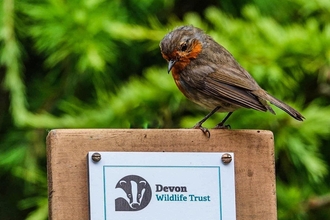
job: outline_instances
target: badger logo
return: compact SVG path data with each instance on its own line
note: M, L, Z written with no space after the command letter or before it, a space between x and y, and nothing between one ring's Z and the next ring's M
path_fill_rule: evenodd
M119 180L115 188L119 188L123 190L126 194L126 198L120 197L116 199L115 200L115 210L118 211L138 211L146 207L149 203L151 199L152 194L150 185L149 184L145 179L139 176L135 175L128 175Z

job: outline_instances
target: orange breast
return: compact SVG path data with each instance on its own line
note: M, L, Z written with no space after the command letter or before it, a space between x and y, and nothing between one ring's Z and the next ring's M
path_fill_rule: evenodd
M182 93L186 96L187 96L186 93L186 92L182 85L181 86L181 81L179 71L177 68L173 67L172 70L172 75L177 86Z
M178 52L180 51L174 51L175 57L178 56L180 57L180 60L176 62L172 69L172 75L176 84L179 89L188 99L193 98L189 96L191 96L191 92L185 90L188 89L182 84L182 80L180 78L180 72L186 68L186 66L190 64L191 60L196 59L202 49L202 44L197 40L195 41L194 41L192 46L192 50L188 53L184 51Z

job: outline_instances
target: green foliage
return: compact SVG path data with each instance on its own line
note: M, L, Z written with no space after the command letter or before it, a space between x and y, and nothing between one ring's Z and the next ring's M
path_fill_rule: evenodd
M298 109L307 119L299 123L280 110L275 110L277 115L242 109L235 112L229 122L233 128L258 129L272 130L275 136L277 181L278 219L326 219L330 217L326 205L312 206L310 201L319 197L326 201L330 190L329 162L330 154L330 87L329 83L330 63L330 4L328 0L306 1L298 0L274 2L269 0L241 1L236 5L230 1L223 1L220 5L212 6L205 2L205 12L193 11L183 14L172 14L184 5L178 1L111 1L97 0L63 1L58 0L38 1L24 0L20 1L4 0L0 7L0 79L1 84L0 129L0 168L1 186L0 219L47 219L47 193L45 147L46 128L162 128L191 127L206 114L205 110L188 101L177 89L171 76L167 74L165 60L161 57L158 45L163 36L175 26L186 24L192 24L203 29L229 50L234 56L268 92ZM218 123L224 115L217 114L204 124L210 128Z

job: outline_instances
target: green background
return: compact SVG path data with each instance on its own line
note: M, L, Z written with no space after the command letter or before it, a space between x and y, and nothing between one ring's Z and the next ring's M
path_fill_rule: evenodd
M329 176L330 148L330 0L242 0L236 1L224 0L184 1L166 0L72 0L68 1L60 0L2 0L0 4L0 215L0 219L46 219L48 214L45 136L50 129L57 128L190 128L208 112L185 98L176 87L171 76L167 74L167 63L161 56L158 44L166 33L179 25L192 24L203 29L231 52L241 65L249 71L260 85L270 93L299 110L307 119L303 122L298 122L274 106L277 115L249 110L238 110L228 121L233 129L270 129L275 135L278 219L330 219L330 180ZM212 127L223 118L225 114L216 114L205 123L205 127Z

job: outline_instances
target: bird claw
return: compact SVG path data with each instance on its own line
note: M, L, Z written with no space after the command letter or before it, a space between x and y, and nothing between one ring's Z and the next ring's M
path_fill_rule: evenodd
M192 128L196 129L200 129L205 135L207 135L208 138L210 138L210 132L207 128L203 127L199 124L197 124Z
M216 129L231 129L231 127L228 123L228 125L218 124L213 128Z

